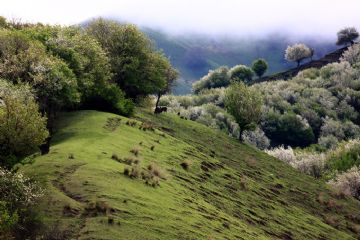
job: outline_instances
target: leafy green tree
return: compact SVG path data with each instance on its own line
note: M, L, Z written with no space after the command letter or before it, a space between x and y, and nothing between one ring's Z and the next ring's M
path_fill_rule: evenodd
M253 77L254 73L251 68L248 67L244 65L237 65L230 69L229 73L230 75L230 79L234 81L240 82L241 81L245 83L247 83L251 81Z
M225 106L227 111L232 115L233 115L240 128L239 140L242 141L242 135L245 130L251 130L255 129L256 125L260 120L261 114L261 110L263 103L262 96L257 92L253 89L248 87L242 82L233 83L226 91L225 96Z
M346 45L350 43L350 45L354 44L354 40L358 38L359 37L359 33L356 28L352 27L346 27L348 28L341 29L337 34L337 39L338 37L336 44L339 45Z
M4 80L0 80L0 165L10 168L21 160L21 158L35 151L45 140L48 136L48 132L46 128L46 118L41 115L37 104L29 86L25 85L14 85Z
M178 77L179 74L177 70L173 68L165 56L161 55L157 55L157 68L155 71L158 75L159 78L163 78L164 79L158 81L158 82L162 82L164 84L163 86L159 86L157 93L157 98L155 106L155 112L157 108L158 108L161 96L169 92L170 92L171 88Z
M28 83L34 90L41 109L44 112L51 114L66 106L70 106L79 103L80 97L77 87L76 77L72 71L65 62L58 58L47 54L45 47L38 41L32 39L27 35L18 31L0 30L0 54L2 57L0 60L0 77L8 80L15 84L20 83Z
M297 67L299 67L301 62L301 61L312 56L312 52L310 48L304 44L303 43L299 43L291 46L288 46L285 52L285 59L292 62L297 62Z
M268 68L268 64L265 59L258 59L253 62L251 67L253 71L258 77L259 78L261 78Z
M166 86L166 76L162 75L164 71L159 71L157 64L159 62L158 58L164 58L161 52L157 51L148 37L137 28L136 26L128 24L120 24L114 21L106 20L100 18L89 23L86 28L87 33L96 38L98 41L107 52L110 59L110 63L113 74L113 81L121 87L125 92L128 97L133 99L150 94L156 94Z

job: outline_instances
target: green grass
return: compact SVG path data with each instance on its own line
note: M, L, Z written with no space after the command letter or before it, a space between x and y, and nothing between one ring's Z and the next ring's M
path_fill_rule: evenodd
M113 114L93 111L82 111L63 114L59 120L49 155L36 157L34 164L23 166L22 170L31 175L35 175L47 182L48 192L40 207L49 225L57 223L64 232L65 236L71 239L245 239L356 239L360 237L360 203L352 199L336 197L323 182L302 174L283 163L249 146L242 144L220 132L172 114L163 114L156 116L145 110L139 110L135 118L138 123L134 126L127 125L128 118L122 117L119 125L108 119L120 117ZM122 173L127 164L111 159L114 153L121 159L132 156L131 149L140 148L138 157L141 161L141 167L145 169L151 163L155 163L167 172L169 178L160 181L160 186L154 188L146 184L143 180L129 178ZM155 131L139 129L140 121L155 126ZM189 169L185 170L180 166L185 160L191 162Z

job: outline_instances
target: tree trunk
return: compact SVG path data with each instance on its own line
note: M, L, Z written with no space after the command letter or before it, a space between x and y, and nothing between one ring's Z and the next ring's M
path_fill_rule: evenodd
M240 128L239 139L240 142L243 142L242 135L243 137L243 132L244 132L243 128Z
M154 113L156 113L156 111L158 108L159 103L161 96L160 92L159 94L158 92L157 99L155 107Z
M47 113L47 128L49 132L49 136L45 141L45 143L40 146L41 155L44 155L49 153L50 149L50 144L53 132L54 123L55 119L55 111L50 107L49 106Z

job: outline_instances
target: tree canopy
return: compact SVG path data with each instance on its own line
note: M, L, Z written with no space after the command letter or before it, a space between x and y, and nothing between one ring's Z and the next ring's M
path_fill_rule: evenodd
M253 70L250 68L244 65L240 65L242 64L235 66L229 70L230 79L234 81L247 83L251 81L254 74Z
M27 85L14 85L4 80L0 80L0 165L10 168L25 156L36 150L39 145L43 143L48 136L48 132L46 128L46 118L40 114L38 105L36 104L34 96L31 92L31 88Z
M337 34L337 40L336 44L339 45L345 45L350 43L351 45L355 42L353 41L359 37L359 33L356 28L352 27L348 27L340 30Z
M228 112L234 117L240 128L240 132L239 139L242 140L242 134L245 130L254 129L257 123L260 121L262 104L263 103L261 95L256 91L248 87L242 82L237 82L230 85L225 94L225 107Z
M162 52L157 51L148 37L135 26L130 24L120 24L114 21L106 20L100 18L90 22L86 27L86 32L95 38L107 52L109 56L111 69L113 73L112 80L125 92L128 97L133 99L150 94L155 94L164 89L168 85L167 81L166 72L161 70L165 63L168 67L172 66Z
M299 43L291 46L288 46L285 52L285 59L289 61L296 62L298 67L300 66L301 61L312 56L312 52L310 48L304 44L303 43Z
M259 78L263 76L263 75L266 71L268 68L268 64L265 59L258 59L253 62L251 67L253 71Z

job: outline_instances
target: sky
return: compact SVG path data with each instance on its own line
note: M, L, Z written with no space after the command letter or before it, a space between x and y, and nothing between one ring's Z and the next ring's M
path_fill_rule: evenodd
M343 0L339 1L331 0L100 0L0 0L0 15L10 19L20 19L27 22L37 22L66 25L79 23L95 17L110 17L144 26L160 29L176 34L187 32L204 34L257 34L261 35L280 31L304 35L335 35L338 30L346 26L352 26L360 28L360 0Z

